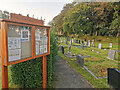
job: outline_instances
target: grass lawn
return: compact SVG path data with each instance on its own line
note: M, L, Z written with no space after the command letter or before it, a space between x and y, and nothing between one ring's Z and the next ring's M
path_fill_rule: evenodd
M87 47L83 49L72 46L71 45L71 50L72 54L78 55L80 54L84 56L90 55L91 57L84 58L85 62L85 66L91 71L98 77L106 77L107 75L107 68L118 68L118 53L116 53L115 60L111 60L107 59L108 54L109 50L109 42L105 41L107 42L103 41L105 42L95 42L95 46L97 47L91 47L89 48ZM106 88L108 87L107 83L107 79L96 79L83 68L77 65L77 63L70 61L69 60L70 65L74 68L75 68L75 70L81 74L90 82L97 88ZM113 41L113 47L110 49L113 49L118 50L118 46L115 41L114 43ZM62 45L66 45L65 49L65 53L69 52L68 51L68 45L67 45L63 43L59 43ZM101 43L102 43L102 48L107 48L107 50L102 49L98 49L98 44ZM66 57L59 52L59 53L63 58L67 59ZM76 58L71 58L71 60L76 61ZM99 52L101 53L96 53ZM64 41L64 38L63 39ZM95 51L92 51L93 50Z

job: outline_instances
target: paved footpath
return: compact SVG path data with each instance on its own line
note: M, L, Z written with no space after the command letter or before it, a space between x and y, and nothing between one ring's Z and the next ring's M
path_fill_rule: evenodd
M55 72L54 76L56 77L55 81L53 82L54 88L92 88L92 86L83 78L82 77L82 76L75 71L74 70L74 69L69 66L69 65L62 57L58 56L58 59L55 64Z

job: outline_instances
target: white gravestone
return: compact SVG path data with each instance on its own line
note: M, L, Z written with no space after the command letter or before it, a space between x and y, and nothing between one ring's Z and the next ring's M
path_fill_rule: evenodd
M108 57L107 58L111 60L114 60L116 52L117 51L109 49Z
M88 47L90 47L90 40L88 40Z
M112 48L112 44L111 42L109 47Z
M100 42L98 48L101 49L102 49L102 44Z
M87 42L85 42L85 46L87 46Z

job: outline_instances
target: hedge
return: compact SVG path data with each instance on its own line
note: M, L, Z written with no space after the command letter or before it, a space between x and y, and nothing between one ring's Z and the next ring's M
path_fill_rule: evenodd
M12 85L16 85L20 88L42 88L43 84L43 72L42 57L35 59L20 63L13 65L12 64L10 68L11 72L11 83ZM58 50L57 39L55 38L57 38L53 32L52 31L50 36L51 38L50 44L51 43L50 47L51 53L51 54L47 56L47 87L50 87L51 85L52 77L54 70L54 63L55 63Z

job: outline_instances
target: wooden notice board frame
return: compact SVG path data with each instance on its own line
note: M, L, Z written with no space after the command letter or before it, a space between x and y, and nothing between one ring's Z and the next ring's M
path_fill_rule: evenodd
M46 88L47 80L46 82L47 78L46 80L47 76L47 71L46 67L47 69L47 64L46 55L49 55L50 53L50 26L39 25L26 23L20 22L17 21L17 22L9 20L8 20L2 19L4 20L0 20L1 22L1 29L0 34L1 38L0 42L1 41L0 43L2 44L1 47L1 58L2 74L2 88L9 88L8 81L8 66L11 65L27 61L33 59L41 57L43 57L43 88ZM28 58L14 61L13 62L9 62L8 47L8 24L13 25L23 26L27 26L32 28L31 33L31 42L32 52L32 56ZM48 52L40 55L36 55L35 40L35 27L40 27L42 28L47 29L47 30L48 34L47 32L48 39L47 48Z

